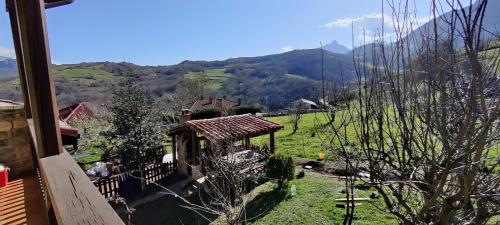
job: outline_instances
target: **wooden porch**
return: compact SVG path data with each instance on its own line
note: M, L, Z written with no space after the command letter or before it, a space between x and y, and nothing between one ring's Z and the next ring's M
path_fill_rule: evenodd
M231 152L224 153L223 155L231 154L236 156L250 153L265 156L274 153L275 147L275 138L274 133L283 128L283 126L254 116L249 113L244 115L240 115L221 117L211 119L193 120L186 121L178 126L171 129L168 134L171 135L174 160L178 162L179 173L180 172L186 175L192 175L192 168L200 165L201 154L212 154L216 151L221 151L221 147L224 146L231 148ZM251 138L264 135L269 135L269 141L266 148L260 148L252 145ZM256 164L262 160L257 160ZM235 145L237 143L241 144Z
M73 0L6 0L6 8L9 15L18 68L21 90L23 95L25 116L29 125L31 153L33 165L32 171L26 172L25 176L12 180L8 186L0 190L0 224L33 224L37 225L52 224L64 225L83 224L110 224L123 225L124 223L69 154L64 149L62 144L54 84L51 69L51 61L45 21L45 9L52 8L71 3Z
M24 224L35 224L44 225L48 223L47 214L42 210L44 205L43 200L42 202L43 197L38 184L37 178L33 176L26 176L9 182L9 185L0 189L0 225L13 224L11 225Z

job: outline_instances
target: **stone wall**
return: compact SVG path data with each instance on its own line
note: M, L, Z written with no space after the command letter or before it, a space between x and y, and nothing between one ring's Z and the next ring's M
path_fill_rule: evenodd
M33 165L31 152L30 135L28 126L24 110L24 106L21 104L14 103L10 104L0 104L0 163L10 167L9 177L15 178L32 171Z

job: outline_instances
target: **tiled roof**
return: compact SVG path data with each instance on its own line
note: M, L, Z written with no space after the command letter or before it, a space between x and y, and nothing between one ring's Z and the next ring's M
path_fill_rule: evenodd
M82 117L92 117L93 115L92 111L90 110L86 104L87 103L79 103L59 110L59 118L64 121L66 122L70 122L75 119Z
M223 99L214 99L208 98L210 99L201 99L197 100L190 105L186 105L188 106L185 108L189 108L190 111L194 111L212 108L214 108L218 109L222 107L225 110L241 105L238 101L235 101L227 99L221 98Z
M283 128L283 126L254 116L250 114L246 114L244 115L239 115L198 120L190 120L185 123L189 128L200 133L208 139L215 142L242 138L246 136L256 136L279 130Z

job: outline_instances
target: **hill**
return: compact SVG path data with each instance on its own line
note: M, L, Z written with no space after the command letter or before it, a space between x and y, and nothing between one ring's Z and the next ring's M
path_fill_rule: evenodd
M56 90L59 106L62 107L82 101L105 103L109 101L111 90L111 86L126 77L131 78L151 92L155 98L160 98L175 92L180 83L203 77L208 79L208 95L225 95L242 98L243 102L261 105L270 110L277 110L283 108L289 102L301 97L317 99L319 84L321 78L321 53L319 49L309 49L307 50L296 50L284 53L255 57L241 57L218 61L185 61L176 65L164 66L141 66L130 63L100 62L58 65L53 65L53 72L56 83ZM324 51L324 68L326 79L330 81L340 81L343 73L345 81L353 77L353 68L351 56ZM17 78L0 79L0 98L6 98L20 100L19 90Z

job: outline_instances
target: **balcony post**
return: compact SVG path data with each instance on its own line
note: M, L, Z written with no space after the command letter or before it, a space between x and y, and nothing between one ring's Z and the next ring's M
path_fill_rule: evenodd
M12 12L12 6L9 12L15 14L17 20L13 21L14 25L17 23L19 44L15 46L16 53L22 56L17 59L21 59L23 65L29 97L29 103L33 120L40 157L46 157L60 154L63 150L59 126L58 112L53 79L51 72L51 59L48 45L48 41L45 20L45 3L41 0L14 0L14 12ZM21 81L24 78L20 77Z

